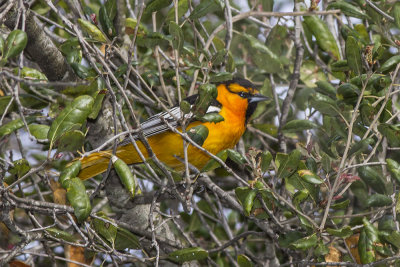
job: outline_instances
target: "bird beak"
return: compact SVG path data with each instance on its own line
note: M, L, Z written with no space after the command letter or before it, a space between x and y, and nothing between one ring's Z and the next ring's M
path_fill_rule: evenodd
M249 103L256 103L261 101L265 101L270 99L269 97L261 95L262 94L255 94L251 96L248 99Z

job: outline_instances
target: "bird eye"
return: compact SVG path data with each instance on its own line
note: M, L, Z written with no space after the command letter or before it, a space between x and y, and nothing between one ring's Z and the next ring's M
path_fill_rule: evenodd
M239 92L239 96L243 98L247 97L246 96L246 93L244 92Z

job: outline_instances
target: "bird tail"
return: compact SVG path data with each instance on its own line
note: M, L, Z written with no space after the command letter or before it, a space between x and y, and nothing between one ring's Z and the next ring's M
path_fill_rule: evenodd
M100 152L94 153L90 155L87 157L80 159L75 159L81 161L81 170L78 176L81 180L85 180L95 176L102 173L107 170L108 166L112 153L111 151L102 151Z
M106 151L102 151L95 153L91 154L84 158L74 160L81 160L81 170L78 176L81 180L85 180L95 176L104 172L107 170L110 159L112 157L112 153L111 149ZM121 159L127 164L133 164L142 162L142 161L139 155L136 151L132 144L127 145L118 147L116 152L116 156ZM139 143L139 147L146 157L148 156L143 146Z

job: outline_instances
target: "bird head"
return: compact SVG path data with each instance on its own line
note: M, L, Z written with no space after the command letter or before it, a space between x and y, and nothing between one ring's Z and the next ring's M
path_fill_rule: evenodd
M246 122L254 112L257 106L258 102L267 100L270 98L260 94L255 85L246 79L238 78L233 79L219 84L217 88L218 92L217 101L225 108L236 114L244 113L246 118Z

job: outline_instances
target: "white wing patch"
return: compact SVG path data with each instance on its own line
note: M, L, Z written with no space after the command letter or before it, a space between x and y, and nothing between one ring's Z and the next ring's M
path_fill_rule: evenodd
M159 134L167 131L171 129L165 124L163 120L165 120L173 127L178 126L178 122L182 117L182 113L179 106L171 108L168 112L162 112L154 115L150 117L145 121L141 125L142 130L145 137L149 137L158 134ZM209 106L206 113L219 113L222 108L215 106ZM131 143L129 138L125 138L125 140L118 144L121 146ZM193 112L189 112L191 113L185 114L185 117L190 120L193 116ZM135 134L132 138L136 139L139 137Z
M209 106L207 110L206 114L209 113L219 113L221 110L221 108L216 106Z

